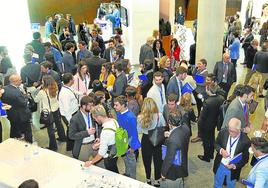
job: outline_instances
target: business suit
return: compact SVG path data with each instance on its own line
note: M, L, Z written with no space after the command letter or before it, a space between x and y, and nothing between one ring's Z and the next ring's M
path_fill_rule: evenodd
M173 129L169 137L166 141L167 149L165 158L162 165L161 173L166 179L174 181L178 179L179 178L187 177L188 175L188 151L190 135L190 131L188 126L184 124L180 126ZM174 165L173 162L177 150L181 150L181 166Z
M227 68L228 70L226 78L226 82L224 82L224 65L223 61L220 61L216 63L214 67L214 71L213 72L216 77L217 82L222 89L226 92L225 98L227 98L228 94L229 91L232 85L236 80L235 68L233 64L229 62L226 64L228 65Z
M183 85L179 85L176 75L174 75L169 81L167 87L167 93L166 91L167 96L168 96L173 93L174 94L176 94L180 100L181 96L181 86Z
M268 63L267 65L268 59L268 51L264 50L260 50L262 51L257 52L254 57L253 64L256 64L256 71L260 73L262 75L262 79L260 85L260 93L262 93L263 89L263 85L268 78Z
M250 146L250 141L248 137L245 133L241 132L240 136L237 142L237 145L235 150L234 155L235 156L240 153L242 153L242 160L236 164L235 163L236 169L231 169L231 180L239 180L240 175L242 167L244 167L247 163L249 158L249 154L248 150ZM221 163L222 157L222 156L220 153L220 149L222 148L226 150L228 138L229 138L229 134L228 129L224 129L220 131L216 139L215 146L215 150L218 152L214 161L213 170L214 174L216 174L219 167ZM222 181L224 180L222 177Z
M244 51L244 57L246 57L247 53L246 54L247 49L250 45L252 40L254 39L254 35L251 33L249 33L242 41L242 47Z
M11 105L12 107L11 109L7 111L7 117L9 120L11 125L10 136L12 138L20 138L22 133L23 133L26 141L28 142L32 142L32 138L31 121L31 112L28 107L28 99L20 90L20 89L12 85L8 85L4 87L5 92L2 97L2 102Z
M127 86L127 78L124 72L122 72L116 79L114 84L113 89L110 93L114 99L115 98L118 96L123 95L125 94L125 90Z
M146 43L147 44L142 45L140 49L139 60L140 64L144 64L144 61L147 59L151 60L151 62L154 62L154 53L152 47Z
M116 49L117 48L110 49L112 48L108 48L106 49L105 50L103 56L104 59L106 59L106 62L113 62L113 58L112 60L111 57L115 51Z
M74 72L76 68L75 67L75 63L74 59L72 55L69 51L65 51L67 52L64 52L62 61L64 65L64 73L72 73Z
M81 147L83 143L83 139L90 136L86 128L87 126L81 111L80 110L71 118L70 122L69 133L69 138L73 140L74 140L74 146L72 151L73 155L73 157L78 159L80 152ZM99 137L100 133L99 130L100 132L99 126L97 126L96 122L94 122L92 117L91 116L91 120L92 124L91 127L96 128L96 132L95 136Z
M202 142L203 140L204 158L207 159L213 159L214 157L214 152L215 132L215 128L217 124L217 120L220 113L220 107L224 101L223 97L219 95L214 95L216 96L209 96L203 103L203 108L200 115L198 123L198 127L200 127Z
M254 184L254 188L264 188L268 187L268 178L267 180L268 174L268 157L265 158L257 163L251 170L249 173L247 180L253 184Z
M236 118L240 120L241 122L241 127L244 128L247 126L249 126L249 122L247 122L245 113L244 112L244 108L240 102L238 98L237 98L233 100L228 107L226 112L225 115L222 126L222 129L228 127L228 124L229 122L232 118ZM249 117L248 110L246 111L248 117Z
M101 57L103 57L103 53L104 53L106 46L105 48L105 44L104 41L102 37L98 35L98 36L94 38L92 36L92 42L98 42L99 46L101 50Z
M97 56L94 56L90 58L85 58L84 61L87 65L88 67L88 71L90 75L90 88L91 86L93 81L95 80L99 80L99 76L101 73L101 69L102 65L106 62L106 60Z
M30 62L29 62L24 66L22 67L20 75L21 75L22 83L27 85L25 86L27 87L32 87L34 82L38 82L40 77L41 68L39 64L38 63L34 63L34 64Z
M247 49L245 60L245 61L247 68L247 73L244 84L248 84L249 81L254 72L253 72L252 68L255 55L257 52L257 48L254 48L251 44Z

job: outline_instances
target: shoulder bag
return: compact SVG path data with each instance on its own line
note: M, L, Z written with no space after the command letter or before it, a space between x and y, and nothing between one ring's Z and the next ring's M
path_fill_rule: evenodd
M53 120L53 115L51 110L51 106L49 97L46 91L45 92L47 97L50 110L50 111L47 109L42 109L42 110L40 114L40 124L43 124L48 125L53 123L54 119Z
M165 138L164 135L165 130L165 126L160 126L159 123L159 114L157 114L157 124L155 129L151 130L148 131L148 136L150 141L154 147L157 146L163 142Z

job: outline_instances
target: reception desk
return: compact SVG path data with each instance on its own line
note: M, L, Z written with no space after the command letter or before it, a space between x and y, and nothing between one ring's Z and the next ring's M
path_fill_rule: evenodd
M53 188L57 187L72 188L84 188L97 187L109 188L113 187L120 188L149 188L150 186L138 181L95 166L94 165L88 168L83 168L84 163L80 161L55 152L32 145L28 144L25 148L26 143L13 139L9 139L0 144L0 187L2 188L17 187L24 181L28 179L34 179L39 183L39 187L44 188Z

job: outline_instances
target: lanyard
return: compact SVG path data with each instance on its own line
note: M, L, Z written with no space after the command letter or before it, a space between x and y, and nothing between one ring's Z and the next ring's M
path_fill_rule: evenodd
M92 127L91 126L90 118L90 114L89 112L87 116L88 124L88 128Z
M231 155L232 148L234 144L238 141L239 137L234 140L232 143L231 139L232 141L232 137L230 137L230 143L229 141L230 149L229 147L230 151L229 154Z

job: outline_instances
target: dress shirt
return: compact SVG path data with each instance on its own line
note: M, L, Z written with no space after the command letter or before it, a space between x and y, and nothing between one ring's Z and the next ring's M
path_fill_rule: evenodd
M223 77L222 81L223 83L227 83L228 69L228 63L224 63L223 61Z
M59 94L59 106L61 115L66 117L65 118L68 120L69 123L73 114L78 111L79 106L78 103L78 99L75 93L72 88L65 85L61 88L61 90Z
M222 158L221 162L225 165L228 165L230 161L234 156L235 151L240 138L240 135L238 136L234 138L233 139L230 135L227 142L226 150L229 154L230 156L226 158ZM231 146L232 144L232 148Z
M102 124L103 128L101 132L100 139L100 145L98 154L104 158L107 158L108 156L108 152L107 154L108 148L108 147L115 144L115 132L111 130L107 130L106 128L108 128L116 130L117 123L115 119L110 119L110 120Z
M90 113L86 114L85 113L81 111L82 114L86 125L86 129L85 127L86 130L92 127L92 121ZM83 144L86 144L91 142L95 140L95 138L94 134L91 135L83 139Z

